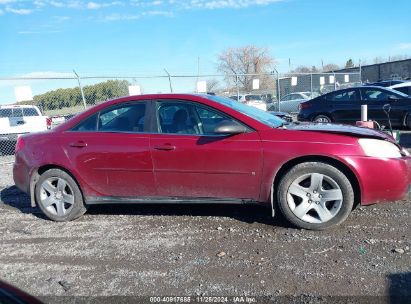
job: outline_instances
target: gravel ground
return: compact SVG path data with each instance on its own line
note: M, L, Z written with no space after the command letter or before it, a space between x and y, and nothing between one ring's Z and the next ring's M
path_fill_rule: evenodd
M29 198L13 185L11 173L12 165L6 163L13 161L13 157L0 157L0 188L1 192L0 213L0 278L17 286L36 296L179 295L210 295L295 296L319 299L323 296L411 296L411 203L399 202L357 208L343 225L331 230L320 232L293 229L279 216L274 219L270 218L269 210L258 206L218 205L144 205L122 206L93 206L81 219L66 223L58 223L45 220L39 210L29 207Z

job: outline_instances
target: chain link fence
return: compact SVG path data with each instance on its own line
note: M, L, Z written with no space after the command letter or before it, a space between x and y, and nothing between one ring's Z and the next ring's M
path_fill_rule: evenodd
M280 74L276 72L261 74L205 75L171 75L166 71L161 75L146 76L132 75L83 75L79 76L75 72L60 75L36 76L15 78L0 78L0 155L13 155L17 138L20 134L52 128L87 108L113 98L130 95L165 93L192 93L205 92L232 98L241 102L252 102L258 106L263 105L264 110L279 111L290 113L297 113L299 103L319 95L337 89L361 84L361 73L323 73L301 74ZM16 99L21 101L16 103Z

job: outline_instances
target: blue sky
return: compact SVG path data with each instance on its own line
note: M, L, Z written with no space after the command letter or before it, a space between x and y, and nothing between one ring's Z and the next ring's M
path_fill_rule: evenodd
M357 63L360 59L369 63L377 56L386 57L396 55L411 54L410 18L411 0L398 0L389 4L385 1L367 0L239 0L122 0L116 1L0 0L0 36L2 40L0 51L0 78L25 75L53 75L57 73L70 73L74 68L81 74L164 74L164 68L175 74L197 74L197 61L200 57L200 72L205 73L215 73L217 54L226 48L252 44L268 48L277 62L277 69L281 72L287 72L289 57L293 68L300 65L321 65L321 61L343 65L349 57Z

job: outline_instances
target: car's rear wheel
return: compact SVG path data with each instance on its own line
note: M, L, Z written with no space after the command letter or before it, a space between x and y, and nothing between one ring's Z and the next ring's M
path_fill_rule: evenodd
M50 169L41 175L37 183L35 192L37 203L44 214L50 219L56 221L68 221L76 219L85 213L86 209L80 189L75 181L69 174L62 170L58 169Z
M277 199L279 208L286 219L296 226L300 228L316 230L322 230L342 223L348 216L353 208L354 200L354 192L351 184L347 177L340 170L333 166L322 162L307 162L296 165L287 172L281 180L278 188Z
M314 122L321 123L330 123L332 122L331 118L328 115L322 114L315 116L312 121Z

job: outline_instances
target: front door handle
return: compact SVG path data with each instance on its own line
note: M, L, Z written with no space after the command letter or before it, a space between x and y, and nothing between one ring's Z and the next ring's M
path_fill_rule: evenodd
M25 121L17 121L17 125L20 125L25 124Z
M82 148L87 146L87 143L83 141L79 141L71 143L68 145L71 147Z
M155 146L154 145L154 149L159 150L163 150L168 151L175 150L176 148L176 147L170 144L163 144L165 145Z

